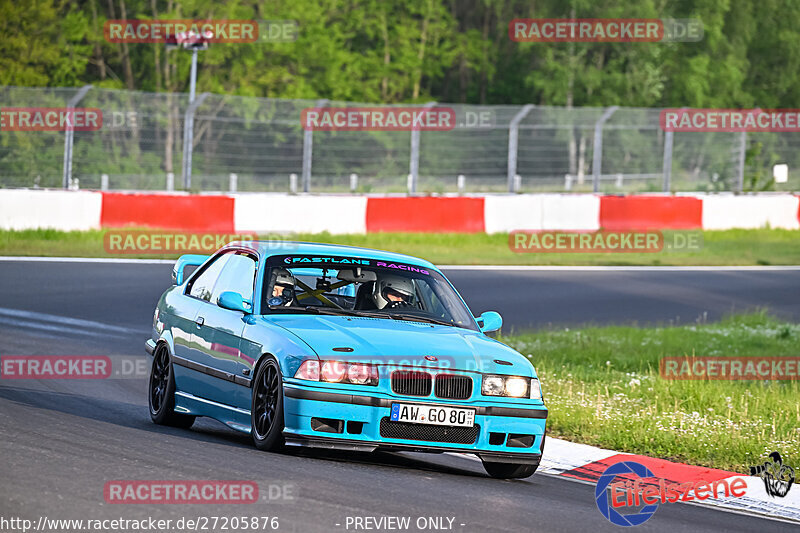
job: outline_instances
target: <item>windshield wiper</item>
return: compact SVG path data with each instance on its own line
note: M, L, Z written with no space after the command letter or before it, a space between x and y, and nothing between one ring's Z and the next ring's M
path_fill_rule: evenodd
M381 315L397 320L417 321L441 325L451 326L455 327L456 325L450 322L445 321L430 317L408 314L399 314L396 313L392 314Z
M319 313L319 308L312 306L295 306L273 305L268 305L269 309L274 311L278 311L297 312L311 311Z
M414 321L454 327L458 327L454 323L430 317L410 314L369 312L342 308L336 308L317 306L269 306L271 310L283 311L282 310L299 312L304 311L327 315L338 316L355 316L373 318L385 318L399 320Z
M453 323L430 317L411 314L361 311L362 310L340 309L318 307L317 309L320 314L329 314L334 315L345 314L355 316L374 318L387 318L397 320L416 321L440 325L455 326Z
M312 307L320 314L336 315L347 316L373 316L361 312L357 310L354 310L343 308L319 307L307 306Z
M280 311L282 310L300 312L312 312L316 314L334 315L343 316L373 316L375 315L363 314L359 311L339 308L316 306L269 306L271 310Z

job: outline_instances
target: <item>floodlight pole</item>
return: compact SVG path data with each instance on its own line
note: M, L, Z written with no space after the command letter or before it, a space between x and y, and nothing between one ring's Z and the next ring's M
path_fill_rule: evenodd
M183 174L184 190L190 190L191 184L192 165L193 133L193 112L187 112L184 124L184 139L183 146L184 150L183 157ZM197 59L198 55L198 49L193 47L192 52L190 82L189 109L193 111L196 91Z
M190 80L190 94L189 103L192 104L195 98L196 88L197 60L198 56L198 51L195 47L192 51L191 71Z
M68 127L65 132L65 143L62 182L62 187L68 190L72 177L72 165L73 153L74 131L74 127ZM73 109L93 86L91 85L85 85L71 98L67 104L67 109ZM74 116L70 116L70 120L74 121Z

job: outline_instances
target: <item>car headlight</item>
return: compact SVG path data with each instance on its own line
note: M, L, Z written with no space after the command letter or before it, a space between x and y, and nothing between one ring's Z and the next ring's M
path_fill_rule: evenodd
M505 385L505 389L506 395L513 397L521 397L525 396L528 390L528 380L523 378L516 377L506 378Z
M482 394L489 396L523 397L528 396L529 386L529 378L514 376L484 375L482 383Z
M504 378L501 376L494 376L488 375L483 377L482 390L482 395L495 395L500 396L504 394Z
M331 383L345 383L361 385L378 385L379 379L377 368L375 365L363 363L350 363L338 361L325 361L320 364L320 361L310 359L303 362L294 375L295 378L312 381L321 381Z

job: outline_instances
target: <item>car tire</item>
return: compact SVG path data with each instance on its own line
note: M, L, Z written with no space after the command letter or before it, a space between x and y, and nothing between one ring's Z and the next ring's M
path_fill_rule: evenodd
M487 473L492 477L498 479L520 479L529 477L534 474L537 469L538 465L530 464L523 464L488 462L484 461L483 465Z
M195 416L178 413L174 412L174 402L175 384L173 368L170 356L169 349L162 343L155 349L148 387L148 398L149 410L152 421L157 424L187 429L191 427L195 420Z
M282 449L284 443L283 432L284 426L283 403L283 386L281 372L276 360L270 357L260 365L253 382L253 388L251 408L251 433L256 449L267 451L277 451Z

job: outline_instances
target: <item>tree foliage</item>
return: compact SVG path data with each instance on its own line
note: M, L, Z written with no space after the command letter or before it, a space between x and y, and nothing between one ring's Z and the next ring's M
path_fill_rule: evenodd
M191 18L278 20L297 20L300 30L296 43L217 44L201 54L198 87L202 91L249 96L343 100L387 103L429 101L483 104L535 104L576 106L621 105L648 107L795 107L800 89L791 75L800 62L800 32L795 22L800 16L800 4L791 0L762 0L758 3L729 0L457 0L235 0L223 3L207 0L0 0L0 84L30 86L76 86L90 83L103 87L160 92L187 90L190 53L166 50L162 44L114 44L103 39L104 21L123 18L162 19ZM697 18L704 22L704 39L698 43L516 43L508 37L508 24L513 18Z

